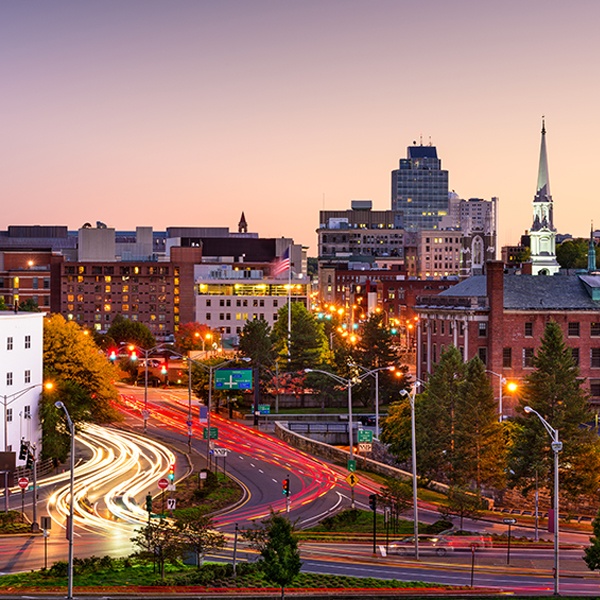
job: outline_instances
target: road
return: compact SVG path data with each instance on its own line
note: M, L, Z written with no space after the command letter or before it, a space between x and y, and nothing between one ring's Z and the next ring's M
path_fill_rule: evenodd
M157 492L156 481L165 475L174 455L154 437L186 450L188 405L185 393L152 389L148 438L134 431L91 428L78 438L78 453L88 457L76 470L75 556L103 555L122 556L133 551L130 540L136 528L145 522L144 497L148 491ZM273 436L214 415L210 422L219 429L218 446L230 450L226 460L220 459L218 465L239 481L248 494L242 504L217 516L215 520L220 528L231 534L237 524L243 529L253 520L268 515L271 510L286 510L286 501L282 493L282 480L290 476L292 495L289 518L304 526L350 503L350 488L345 479L347 472L291 448ZM371 544L329 544L303 543L302 548L303 569L307 571L371 576L470 585L471 553L457 552L441 561L436 557L422 557L419 561L406 557L371 555ZM552 549L535 552L512 549L510 567L503 563L505 550L494 549L477 552L474 573L474 585L535 591L551 590ZM67 472L44 481L40 490L41 502L53 519L53 528L48 543L49 563L66 558L67 543L64 537L64 518L67 508ZM40 535L4 539L0 549L0 573L43 567L44 540ZM586 570L579 550L561 549L561 590L584 594L598 587L599 580ZM133 430L141 431L140 406L143 401L143 389L127 391L127 422ZM207 444L201 440L201 424L192 425L192 453L196 461L206 458ZM379 487L364 479L355 489L357 505L367 507L369 495ZM190 470L187 461L177 453L177 477L183 476ZM230 547L222 553L222 559L231 560ZM254 557L241 545L240 556Z

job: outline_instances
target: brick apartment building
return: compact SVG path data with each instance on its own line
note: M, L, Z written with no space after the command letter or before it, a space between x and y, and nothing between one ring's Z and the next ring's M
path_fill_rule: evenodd
M591 274L544 276L505 274L502 261L487 262L487 275L471 277L434 297L420 298L415 309L419 317L417 340L417 377L424 379L431 372L444 348L450 345L457 346L466 361L478 355L491 373L496 391L502 377L511 380L520 380L532 371L534 354L539 347L545 326L551 319L561 326L566 341L580 370L593 404L600 408L600 276Z

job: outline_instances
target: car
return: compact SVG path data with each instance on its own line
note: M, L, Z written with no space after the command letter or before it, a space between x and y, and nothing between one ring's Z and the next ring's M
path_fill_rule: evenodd
M443 533L444 537L448 540L449 545L456 549L463 549L478 548L493 547L492 537L488 534L458 530L451 530Z
M376 424L376 417L373 415L361 415L358 417L358 421L364 426L375 426Z
M434 535L419 535L418 539L419 553L424 553L435 554L439 556L445 556L448 552L452 552L454 549L445 537ZM399 540L390 542L388 546L388 552L403 555L414 554L415 539L414 536L409 536Z

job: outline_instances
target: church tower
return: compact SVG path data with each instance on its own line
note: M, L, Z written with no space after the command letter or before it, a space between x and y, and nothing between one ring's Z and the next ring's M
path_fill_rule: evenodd
M537 189L533 202L533 223L529 231L532 268L532 275L553 275L559 272L560 267L556 259L556 230L553 224L553 203L550 191L545 135L546 137L545 122L542 118L541 145Z

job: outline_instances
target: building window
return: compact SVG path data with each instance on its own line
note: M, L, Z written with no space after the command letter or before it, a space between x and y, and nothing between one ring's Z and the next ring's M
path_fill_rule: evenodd
M590 335L593 337L600 337L600 322L592 322L590 325Z
M487 337L487 323L485 322L479 322L478 325L478 337Z
M579 337L580 335L580 323L578 322L569 322L568 325L568 337Z
M7 340L7 350L13 350L13 337L8 337Z
M526 322L524 325L524 336L527 337L533 337L533 323L531 322Z
M590 392L592 397L600 397L600 379L590 379Z
M481 361L482 361L484 365L487 365L487 348L485 347L480 347L478 350L478 355Z
M600 368L600 348L591 348L590 351L590 364L591 368Z
M510 347L507 347L503 348L503 362L502 364L503 368L512 368L512 348Z
M573 356L573 361L576 366L579 366L580 356L579 348L571 348L572 358Z
M6 376L6 385L8 386L12 386L13 384L13 374L12 372L8 372Z
M24 375L24 383L27 384L31 383L31 371L29 370L25 370Z
M26 419L31 419L31 407L28 405L24 407L23 416Z
M211 299L207 299L206 302L206 307L210 307L211 305Z
M6 418L7 422L12 422L13 420L13 409L11 408L7 408L6 413Z
M522 364L523 368L533 368L534 350L533 348L523 348L522 355Z
M211 313L206 313L206 320L209 321L211 320Z
M26 334L24 344L25 349L30 349L31 347L31 336Z

